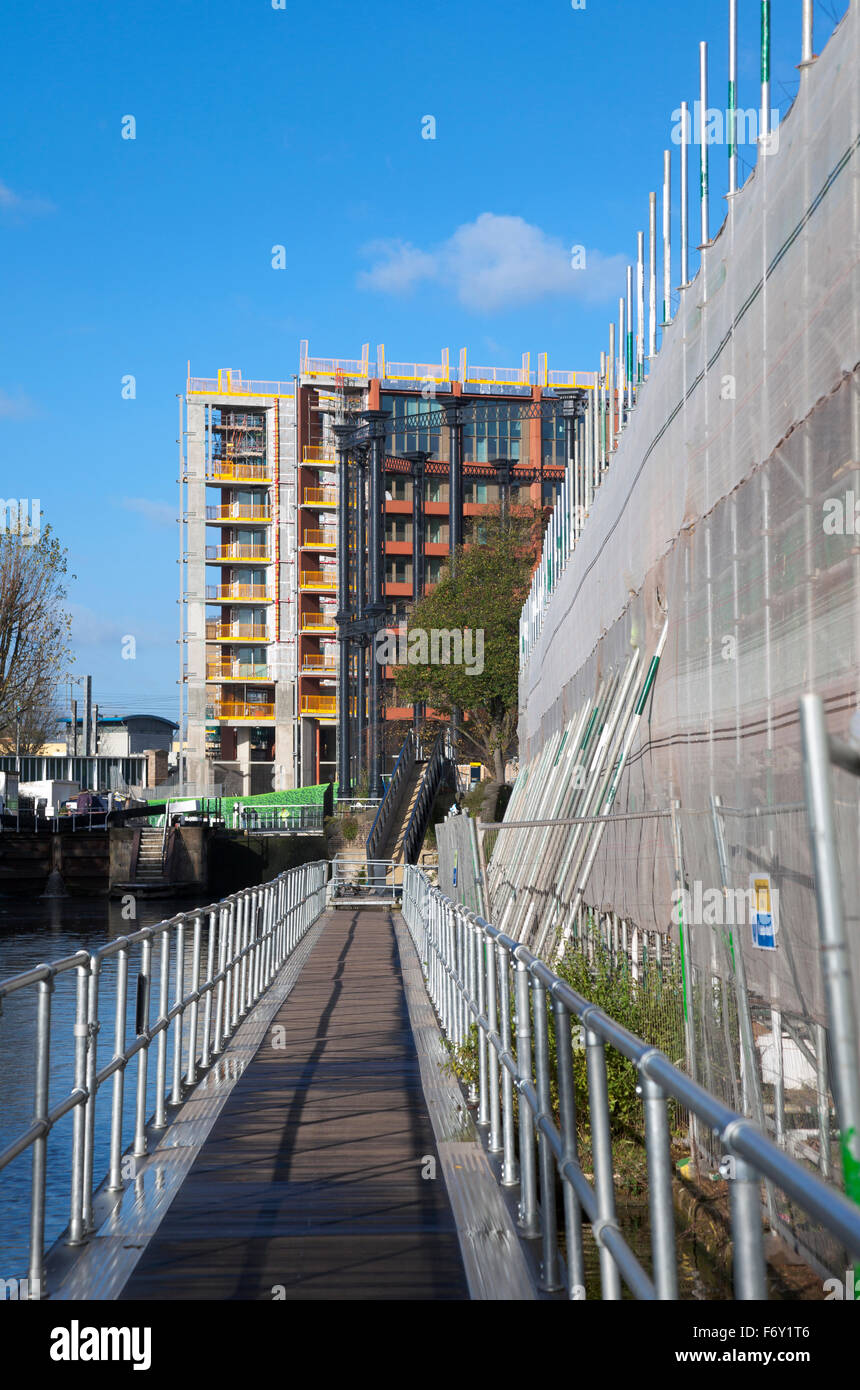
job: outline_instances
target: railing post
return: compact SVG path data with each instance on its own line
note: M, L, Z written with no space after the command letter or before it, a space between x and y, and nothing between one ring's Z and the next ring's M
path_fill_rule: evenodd
M173 1019L173 1080L171 1098L171 1105L180 1105L182 1097L182 1061L183 1013L180 1007ZM185 920L182 916L178 922L176 932L175 986L174 991L174 1009L180 1006L184 995L184 962Z
M166 1025L159 1030L157 1048L156 1091L156 1105L154 1123L155 1128L163 1128L166 1123L167 1055L168 1039L168 1031ZM170 929L166 928L161 933L159 1003L159 1023L163 1023L168 1014L169 1004Z
M492 1041L492 1035L497 1034L497 967L494 941L488 932L485 943L487 979L487 1009L489 1042L490 1116L489 1150L494 1153L502 1152L501 1132L500 1083L500 1066L496 1046Z
M109 1190L118 1192L123 1187L121 1170L122 1152L122 1132L125 1062L113 1073L113 1088L110 1145L110 1161ZM114 1059L124 1057L126 1037L127 989L129 950L127 944L119 948L117 962L115 1026Z
M555 1163L549 1139L540 1123L552 1122L547 1004L547 990L538 977L533 977L532 986L534 1009L534 1046L539 1114L540 1212L542 1240L542 1258L541 1287L546 1291L554 1291L560 1288L555 1189Z
M519 1181L519 1166L515 1153L513 1090L513 1078L507 1066L502 1065L501 1075L502 1087L503 1150L502 1181L503 1186L516 1186ZM502 943L497 943L497 954L500 983L500 1010L502 1055L511 1053L511 1009L510 1002L509 955Z
M69 1234L68 1245L79 1245L84 1238L83 1205L84 1158L86 1123L86 1102L82 1102L75 1107L73 1118L73 1134ZM76 1010L74 1030L74 1055L75 1059L74 1088L86 1092L87 1082L87 1044L88 1036L87 1013L89 974L89 964L82 964L77 968L76 993Z
M489 1125L489 1075L487 1030L483 1022L479 1022L478 1033L478 1124L484 1126ZM476 955L477 985L479 1020L485 1020L487 1007L485 929L481 926L476 926Z
M619 1272L611 1254L603 1243L602 1232L605 1227L617 1225L616 1219L609 1105L604 1040L584 1024L586 1049L595 1192L597 1198L598 1220L595 1232L599 1247L602 1293L604 1301L618 1301L621 1297L621 1286Z
M553 999L555 1023L560 1121L560 1128L563 1150L563 1169L570 1165L577 1167L579 1163L576 1123L576 1104L571 1033L571 1016L562 1001ZM567 1255L568 1295L571 1300L581 1301L585 1296L585 1272L581 1209L575 1189L562 1171Z
M678 1287L672 1185L672 1165L666 1097L660 1087L649 1077L643 1075L641 1085L644 1105L653 1270L658 1299L665 1301L675 1301L678 1297Z
M190 1086L196 1082L196 1068L198 1017L199 1011L197 998L192 998L189 1011L189 1029L186 1076L186 1083ZM194 918L193 934L191 991L193 996L198 994L200 981L200 961L202 937L202 914L198 912Z
M206 988L204 1004L203 1031L201 1062L201 1067L205 1069L209 1066L212 1054L211 1049L211 1036L213 1005L213 992L214 958L216 935L216 919L217 909L212 908L209 913L207 945L206 980Z
M146 1155L147 1149L145 1137L149 1042L138 1051L135 1132L133 1152L136 1157ZM151 935L143 940L141 954L141 962L136 1003L136 1037L148 1031L149 1024L152 939Z
M28 1295L34 1302L40 1298L44 1271L44 1241L47 1165L47 1130L32 1142L30 1233ZM53 976L40 980L37 985L37 1020L34 1122L47 1124L49 1109L51 1007L51 997L54 986Z
M538 1215L537 1180L534 1121L531 1109L523 1094L523 1086L531 1084L533 1075L530 1012L530 998L531 978L526 964L518 959L516 965L516 1012L517 1068L519 1080L519 1145L521 1176L521 1191L519 1207L519 1226L525 1236L534 1237L540 1234Z
M733 1282L735 1297L737 1301L762 1301L767 1299L761 1204L761 1177L746 1159L730 1155L730 1196L734 1270Z

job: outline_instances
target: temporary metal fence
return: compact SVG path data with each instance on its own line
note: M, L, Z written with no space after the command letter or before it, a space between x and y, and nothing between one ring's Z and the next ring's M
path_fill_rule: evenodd
M155 1109L150 1126L158 1131L167 1125L167 1105L176 1106L226 1044L240 1022L271 985L280 968L325 908L327 863L319 862L298 867L259 887L245 889L222 900L113 940L92 953L83 950L0 982L0 1019L4 1001L30 988L36 991L36 1037L33 1121L0 1152L0 1173L29 1148L32 1154L28 1283L32 1299L44 1291L46 1194L51 1133L63 1117L73 1111L73 1136L68 1183L67 1245L80 1245L94 1228L94 1172L96 1104L101 1089L112 1080L108 1193L123 1189L123 1153L130 1136L134 1157L146 1155L149 1049L155 1043ZM63 1099L50 1104L51 1057L60 1039L52 1023L52 996L58 980L71 971L76 977L73 1074ZM124 1106L126 1069L137 1058L135 1104L131 1126ZM99 1034L114 1021L111 1059L99 1061ZM109 999L103 998L104 965L114 963Z
M229 808L225 817L230 828L258 832L280 833L322 829L324 824L324 806L320 803L310 804L261 804Z
M329 887L330 902L358 906L365 902L371 906L392 905L398 900L402 884L402 868L393 865L391 860L369 859L362 857L339 854L331 863L331 875Z
M671 1300L678 1298L678 1263L675 1240L668 1102L684 1106L718 1141L726 1155L722 1166L730 1188L735 1299L762 1300L767 1296L761 1201L762 1183L770 1183L842 1243L851 1258L860 1258L860 1210L777 1147L760 1129L678 1070L664 1054L628 1031L571 988L527 948L430 886L423 872L410 865L404 875L403 912L425 973L428 991L447 1036L456 1048L464 1047L477 1027L479 1124L487 1127L489 1151L502 1157L502 1184L520 1187L519 1224L524 1235L541 1237L541 1287L547 1291L565 1290L571 1300L586 1297L583 1220L589 1224L599 1251L602 1299L620 1300L623 1280L636 1299ZM606 1051L608 1046L636 1068L644 1108L643 1133L647 1157L652 1257L650 1270L637 1258L621 1231L616 1213ZM588 1106L594 1176L590 1183L580 1165L573 1054L582 1048L586 1055ZM562 1259L556 1208L556 1179L561 1180L566 1261ZM549 1010L555 1026L555 1057L551 1058ZM551 1103L554 1089L558 1097L558 1122Z

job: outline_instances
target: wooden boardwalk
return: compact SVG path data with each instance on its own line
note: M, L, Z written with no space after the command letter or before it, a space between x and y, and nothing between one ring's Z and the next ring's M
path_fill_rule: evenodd
M331 912L294 988L276 1014L265 1039L231 1093L206 1142L121 1294L123 1299L467 1299L469 1295L455 1223L439 1163L435 1179L422 1178L426 1157L438 1154L424 1096L391 917L379 911Z

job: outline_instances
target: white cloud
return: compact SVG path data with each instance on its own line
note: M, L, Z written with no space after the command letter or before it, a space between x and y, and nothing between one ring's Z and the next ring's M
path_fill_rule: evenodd
M174 527L176 523L176 515L175 506L165 503L138 497L125 497L120 500L120 504L125 510L138 513L156 525L166 527Z
M31 398L17 389L14 394L0 388L0 417L11 419L26 419L33 418L37 413L35 405Z
M586 269L572 269L572 248L520 217L484 212L473 222L460 225L448 239L427 251L397 239L370 243L364 250L375 262L358 276L358 287L392 293L405 294L423 282L436 284L453 291L464 306L478 312L488 312L553 296L577 296L597 303L617 294L628 264L622 255L607 256L586 246Z
M55 211L54 205L49 200L38 197L31 197L17 193L6 184L0 180L0 212L11 214L18 216L30 214L39 214Z

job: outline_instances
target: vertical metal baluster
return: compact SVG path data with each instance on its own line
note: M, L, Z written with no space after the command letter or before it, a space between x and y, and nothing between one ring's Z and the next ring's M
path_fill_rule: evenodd
M503 1065L501 1073L502 1087L502 1114L504 1158L502 1168L502 1185L515 1187L519 1182L519 1165L516 1158L515 1147L513 1093L513 1079L508 1067ZM500 1030L503 1054L511 1054L511 1022L509 953L503 945L497 942L497 954L500 983Z
M217 973L219 977L215 995L213 1055L217 1056L221 1052L224 1023L225 975L229 907L222 904L217 911L218 933Z
M134 1156L144 1156L147 1151L145 1131L146 1127L148 1064L149 1042L138 1053L135 1130L133 1152ZM152 934L150 933L142 943L141 957L139 990L136 1001L136 1034L144 1033L149 1029L152 947ZM137 1024L141 1025L138 1031Z
M206 987L204 1003L203 1030L201 1062L201 1067L205 1069L211 1064L211 1037L213 1006L213 988L214 966L216 934L216 909L212 908L209 912L208 927L206 972Z
M184 1017L180 1006L172 1024L173 1038L173 1080L171 1098L171 1105L180 1105L182 1097L182 1071L183 1027ZM175 972L174 1009L181 1005L184 995L185 918L181 917L177 924L175 940Z
M676 1254L672 1184L672 1165L666 1097L657 1083L645 1075L641 1083L645 1114L645 1127L653 1269L658 1300L675 1301L678 1297L677 1258Z
M157 1045L156 1094L156 1108L154 1122L155 1128L163 1128L166 1122L167 1058L168 1036L167 1026L160 1028ZM171 931L167 928L161 932L159 1006L159 1023L166 1019L169 1007L169 978Z
M199 1005L197 998L193 998L189 1008L189 1028L187 1058L186 1081L189 1086L193 1085L197 1078L196 1070ZM200 963L202 936L202 914L198 912L194 915L192 958L192 971L191 992L193 997L198 993L200 984Z
M616 1224L616 1220L610 1118L604 1041L584 1024L586 1047L594 1178L598 1209L598 1236L603 1227ZM604 1301L618 1301L621 1297L620 1275L613 1258L598 1237L601 1273L602 1295Z
M489 1150L494 1153L502 1152L499 1060L495 1045L491 1041L489 1051L490 1097L490 1121ZM487 971L487 1008L489 1031L491 1035L497 1032L497 970L494 940L488 935L486 939Z
M47 1130L32 1143L30 1234L28 1283L28 1298L36 1302L41 1298L44 1269L44 1239L47 1169L47 1150L48 1134ZM53 975L37 983L37 1017L36 1062L34 1105L34 1123L47 1124L49 1108L51 1003L54 986Z
M83 1212L84 1157L86 1124L86 1101L76 1105L73 1115L73 1130L70 1211L68 1245L79 1245L84 1238ZM76 967L76 1009L74 1031L74 1088L83 1092L87 1090L87 1064L89 963Z
M734 1176L729 1182L733 1247L734 1271L733 1279L735 1298L739 1301L762 1301L767 1299L766 1279L761 1210L761 1177L747 1160L739 1157L732 1157Z
M118 1192L122 1187L121 1161L122 1157L122 1130L125 1068L122 1064L113 1072L113 1088L110 1145L110 1161L109 1190ZM117 961L114 1059L124 1056L126 1040L127 988L129 952L126 944L118 950Z
M576 1104L571 1033L571 1016L563 1002L553 999L556 1034L557 1070L560 1116L560 1130L563 1148L563 1165L578 1165L578 1146L576 1126ZM570 1181L562 1173L567 1255L568 1294L570 1299L579 1301L585 1298L585 1271L581 1206Z
M475 940L479 1021L478 1034L478 1123L486 1126L489 1122L489 1114L487 1033L483 1021L486 1016L486 972L485 935L483 926L477 926L475 930Z
M519 1107L519 1146L521 1173L521 1192L519 1208L519 1227L528 1238L541 1234L538 1216L537 1177L534 1125L531 1109L520 1088ZM532 1083L533 1075L530 1012L530 994L531 980L527 965L518 959L516 965L516 1013L517 1065L520 1087Z
M99 1012L100 960L99 955L91 955L88 986L87 1088L84 1146L84 1166L82 1200L82 1216L84 1231L92 1230L93 1218L93 1179L95 1132L95 1113L97 1088Z
M466 937L469 1008L467 1012L467 1041L471 1042L472 1029L477 1025L474 1011L477 1007L477 944L476 929L473 921L469 920L466 925ZM472 1104L476 1103L478 1099L478 1088L476 1080L472 1080L469 1085L469 1099Z
M555 1162L549 1140L543 1132L538 1133L540 1175L540 1209L542 1240L542 1256L541 1289L552 1291L560 1289L558 1238L557 1234L555 1188ZM533 977L532 985L534 1006L534 1047L537 1084L536 1089L541 1115L552 1121L546 987L537 977Z

